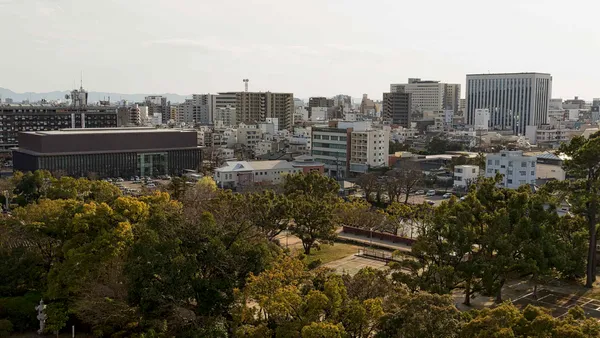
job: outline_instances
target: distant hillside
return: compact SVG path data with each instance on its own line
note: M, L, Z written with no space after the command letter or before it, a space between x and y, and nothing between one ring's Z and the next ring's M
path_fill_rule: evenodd
M143 101L146 96L155 95L159 95L167 97L167 99L173 103L184 102L186 97L191 97L191 95L187 96L169 93L163 94L125 94L119 93L97 92L89 92L89 101L94 102L107 99L109 96L112 103L123 99L128 101L137 102ZM15 102L19 102L26 100L33 102L39 101L43 99L49 100L64 100L65 95L70 93L70 91L56 91L41 93L32 92L16 93L8 89L2 88L0 86L0 95L3 103L6 98L11 98Z

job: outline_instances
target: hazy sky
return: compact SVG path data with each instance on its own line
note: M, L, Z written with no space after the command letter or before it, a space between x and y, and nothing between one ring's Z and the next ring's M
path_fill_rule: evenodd
M466 73L539 71L551 73L554 77L553 96L567 98L577 95L588 100L600 96L600 1L516 0L493 1L473 0L384 1L380 0L71 0L0 0L0 86L18 91L70 90L82 70L87 90L129 93L203 93L243 89L242 78L250 78L250 90L293 92L297 97L326 96L342 93L357 97L364 93L379 99L391 83L403 83L410 76L464 84Z

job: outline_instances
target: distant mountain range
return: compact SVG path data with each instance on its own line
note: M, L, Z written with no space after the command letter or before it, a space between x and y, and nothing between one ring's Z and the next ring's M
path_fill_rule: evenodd
M146 96L155 95L160 95L165 97L173 103L184 102L186 98L190 98L191 94L187 96L169 93L163 94L127 94L103 92L89 92L88 102L96 102L102 100L106 100L110 97L111 102L116 102L122 100L126 100L132 102L143 102ZM65 95L70 93L70 91L56 91L40 93L34 92L16 93L8 89L2 88L0 86L0 98L2 103L4 103L6 98L10 98L16 103L28 100L31 102L36 102L44 99L49 101L56 100L65 100Z

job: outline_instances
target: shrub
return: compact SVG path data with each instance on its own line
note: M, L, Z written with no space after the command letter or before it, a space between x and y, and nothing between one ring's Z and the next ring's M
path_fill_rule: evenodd
M34 330L38 328L37 311L36 313L35 306L39 304L41 297L38 293L29 293L24 296L18 297L0 298L0 318L4 318L10 321L13 327L13 330L20 332Z
M0 319L0 337L7 337L12 333L13 329L13 325L9 320L5 319Z
M317 259L315 260L310 262L307 266L310 270L314 269L318 267L322 264L322 260L321 259Z

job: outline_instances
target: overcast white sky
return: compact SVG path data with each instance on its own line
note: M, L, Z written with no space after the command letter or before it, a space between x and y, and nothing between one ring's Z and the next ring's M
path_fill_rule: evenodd
M243 89L242 78L250 78L250 89L290 92L301 98L319 95L330 96L341 93L358 97L363 93L379 99L390 84L405 82L409 76L464 84L466 73L539 71L551 73L554 77L553 96L567 98L577 95L589 100L600 95L600 0L514 0L430 0L426 1L380 0L0 0L0 86L20 92L62 90L71 89L82 69L87 90L129 93L201 93Z

